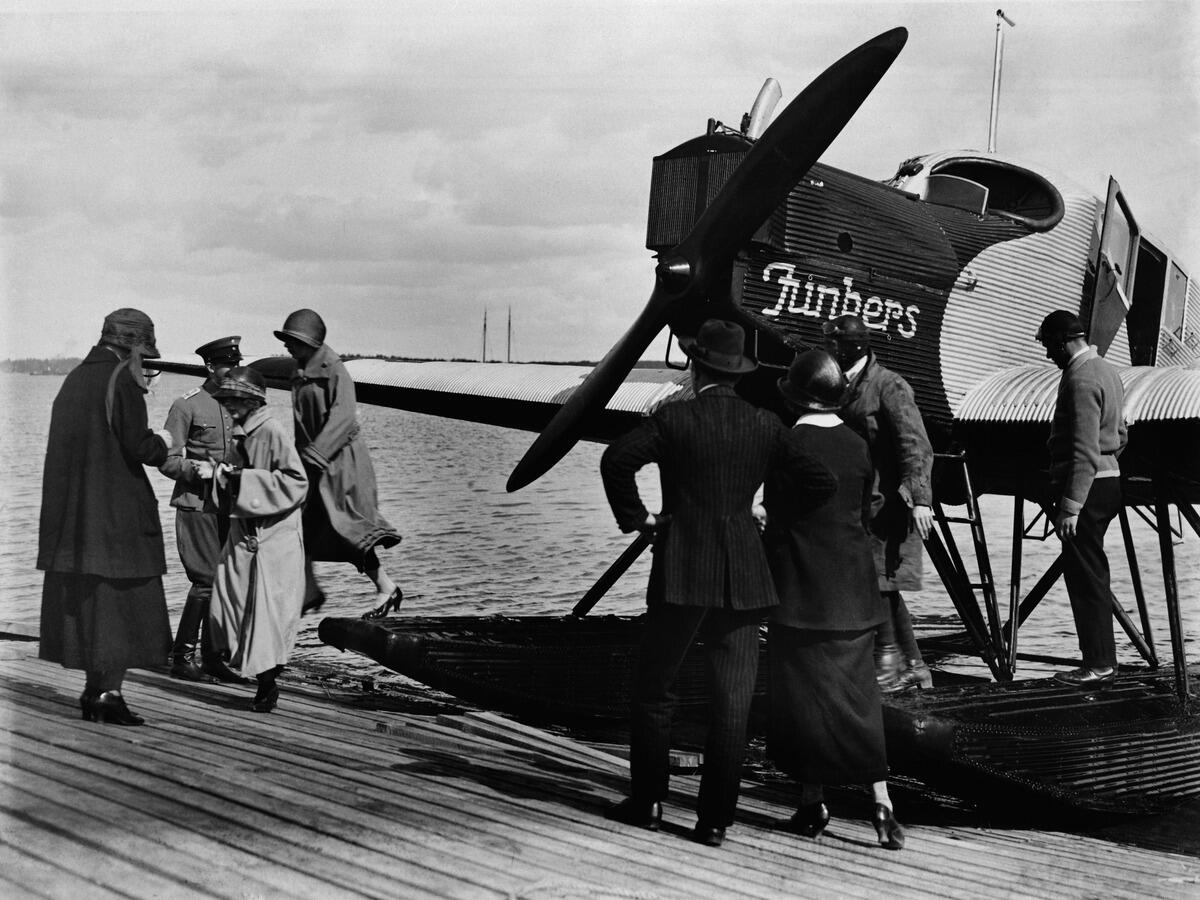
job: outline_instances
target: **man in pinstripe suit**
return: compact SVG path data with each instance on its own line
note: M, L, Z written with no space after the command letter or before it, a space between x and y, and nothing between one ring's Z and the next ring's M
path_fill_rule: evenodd
M698 636L704 640L711 702L694 840L719 847L735 815L750 704L757 673L760 622L777 597L751 510L755 492L773 465L790 470L801 502L821 503L836 491L836 480L824 466L798 448L791 433L775 415L742 401L733 386L758 363L744 354L745 332L735 323L712 319L705 322L694 340L680 339L681 348L691 358L694 399L668 404L612 444L602 456L601 473L609 502L621 531L650 530L654 535L654 556L648 590L644 634L633 684L631 710L631 796L609 810L608 818L657 830L669 784L669 759L674 679L691 643ZM648 462L659 465L664 510L657 516L648 511L639 496L635 475Z

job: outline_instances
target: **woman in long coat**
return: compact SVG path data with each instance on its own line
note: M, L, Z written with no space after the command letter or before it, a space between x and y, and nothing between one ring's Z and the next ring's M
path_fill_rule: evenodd
M801 415L796 425L797 443L832 470L838 479L838 492L825 505L797 505L795 491L781 472L769 475L763 496L768 518L763 538L780 603L770 617L768 642L770 710L768 753L781 769L801 783L800 805L785 829L813 838L822 832L830 819L822 791L825 784L871 783L875 802L873 821L881 845L892 850L903 846L903 830L895 819L887 788L887 765L880 690L875 677L874 652L875 630L889 613L878 591L868 527L872 511L874 473L866 443L839 420L836 412L847 383L835 359L824 351L812 350L798 356L780 385L781 393Z
M388 548L401 542L401 535L379 514L374 469L356 417L355 384L337 354L324 343L326 326L317 312L304 308L290 314L276 335L299 366L292 383L296 444L311 482L304 514L304 532L307 557L307 592L304 610L315 610L325 601L311 573L312 560L349 561L369 577L376 589L375 607L362 617L378 618L398 609L404 595L380 562L375 548Z
M278 701L277 675L289 658L299 627L305 584L302 507L308 486L300 456L284 428L267 413L265 382L258 372L241 366L230 371L214 394L234 419L233 453L217 469L217 495L222 504L229 504L230 530L215 573L213 602L210 614L217 646L230 652L230 665L258 679L258 691L251 707L258 712L270 712Z
M66 378L53 404L43 478L37 568L44 571L39 657L87 672L80 703L83 719L133 726L145 721L129 710L121 692L126 669L163 665L169 650L171 635L162 581L165 558L157 501L143 467L163 463L170 447L170 433L149 430L141 358L158 356L152 320L138 309L119 309L105 318L100 341Z

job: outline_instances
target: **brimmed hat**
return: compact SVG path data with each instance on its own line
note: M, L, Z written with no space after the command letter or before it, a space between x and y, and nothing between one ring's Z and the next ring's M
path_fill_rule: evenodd
M1078 316L1066 310L1056 310L1046 316L1042 322L1034 338L1045 345L1061 343L1076 338L1086 338L1086 333Z
M230 370L222 380L213 395L218 400L228 398L245 398L266 401L266 384L263 375L257 371L248 367L237 367Z
M237 364L242 358L239 346L241 336L234 335L213 340L197 348L194 352L207 362L214 361L232 361Z
M802 411L817 412L835 412L840 409L847 387L847 380L835 358L825 351L815 349L798 354L793 361L786 376L778 381L778 388L783 397Z
M823 323L822 328L822 333L825 338L856 343L869 343L871 336L870 329L860 317L852 314L845 314Z
M326 327L320 315L311 309L299 309L288 315L281 329L274 332L275 337L282 341L294 339L314 348L319 348L324 342L326 334Z
M143 312L133 308L121 308L107 315L104 319L100 342L133 350L137 348L143 358L159 358L160 354L156 346L154 326L150 317Z
M743 328L733 322L717 319L708 319L701 326L695 338L684 336L679 337L679 344L684 353L701 365L714 371L726 374L745 374L757 368L757 361L744 353L745 335Z

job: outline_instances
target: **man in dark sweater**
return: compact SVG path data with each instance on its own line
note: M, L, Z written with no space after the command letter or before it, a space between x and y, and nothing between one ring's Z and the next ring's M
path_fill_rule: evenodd
M1088 345L1079 317L1062 309L1046 315L1036 336L1046 349L1046 356L1063 370L1048 445L1051 465L1050 482L1054 498L1054 526L1064 549L1064 577L1077 629L1083 667L1055 675L1058 681L1089 688L1113 680L1116 672L1109 566L1103 545L1106 531L1122 504L1118 455L1127 441L1123 412L1123 387L1115 368Z

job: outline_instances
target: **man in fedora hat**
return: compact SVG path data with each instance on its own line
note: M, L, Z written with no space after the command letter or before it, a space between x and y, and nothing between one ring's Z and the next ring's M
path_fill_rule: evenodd
M172 434L173 447L159 471L176 482L170 503L175 510L175 530L177 550L190 584L171 651L171 676L185 680L241 683L247 681L231 670L211 640L208 618L218 557L229 528L228 516L219 512L210 492L213 464L223 462L230 451L234 421L214 396L223 377L241 361L240 336L234 335L211 340L196 349L208 373L205 382L173 401L164 428ZM195 659L199 639L200 659Z
M787 470L797 486L798 502L819 503L835 492L836 482L827 469L802 451L777 416L742 401L733 386L758 364L744 353L745 335L740 325L712 318L704 322L694 339L681 338L679 343L692 362L693 399L665 405L636 428L617 439L603 454L600 468L608 499L621 531L650 531L654 537L654 555L647 595L648 611L631 695L631 796L609 810L608 818L657 830L668 790L673 681L695 637L703 637L711 695L710 718L693 840L718 847L735 815L750 704L758 666L760 621L778 600L751 509L756 491L772 467ZM635 473L649 462L658 464L662 487L662 513L650 514L639 496Z
M1123 385L1115 369L1087 344L1085 329L1076 314L1058 309L1045 317L1036 335L1050 359L1062 370L1048 445L1054 508L1054 527L1064 546L1063 573L1077 629L1083 665L1077 669L1055 674L1061 682L1085 688L1113 681L1117 665L1113 628L1109 564L1103 547L1106 530L1123 505L1118 457L1127 440L1123 411Z

